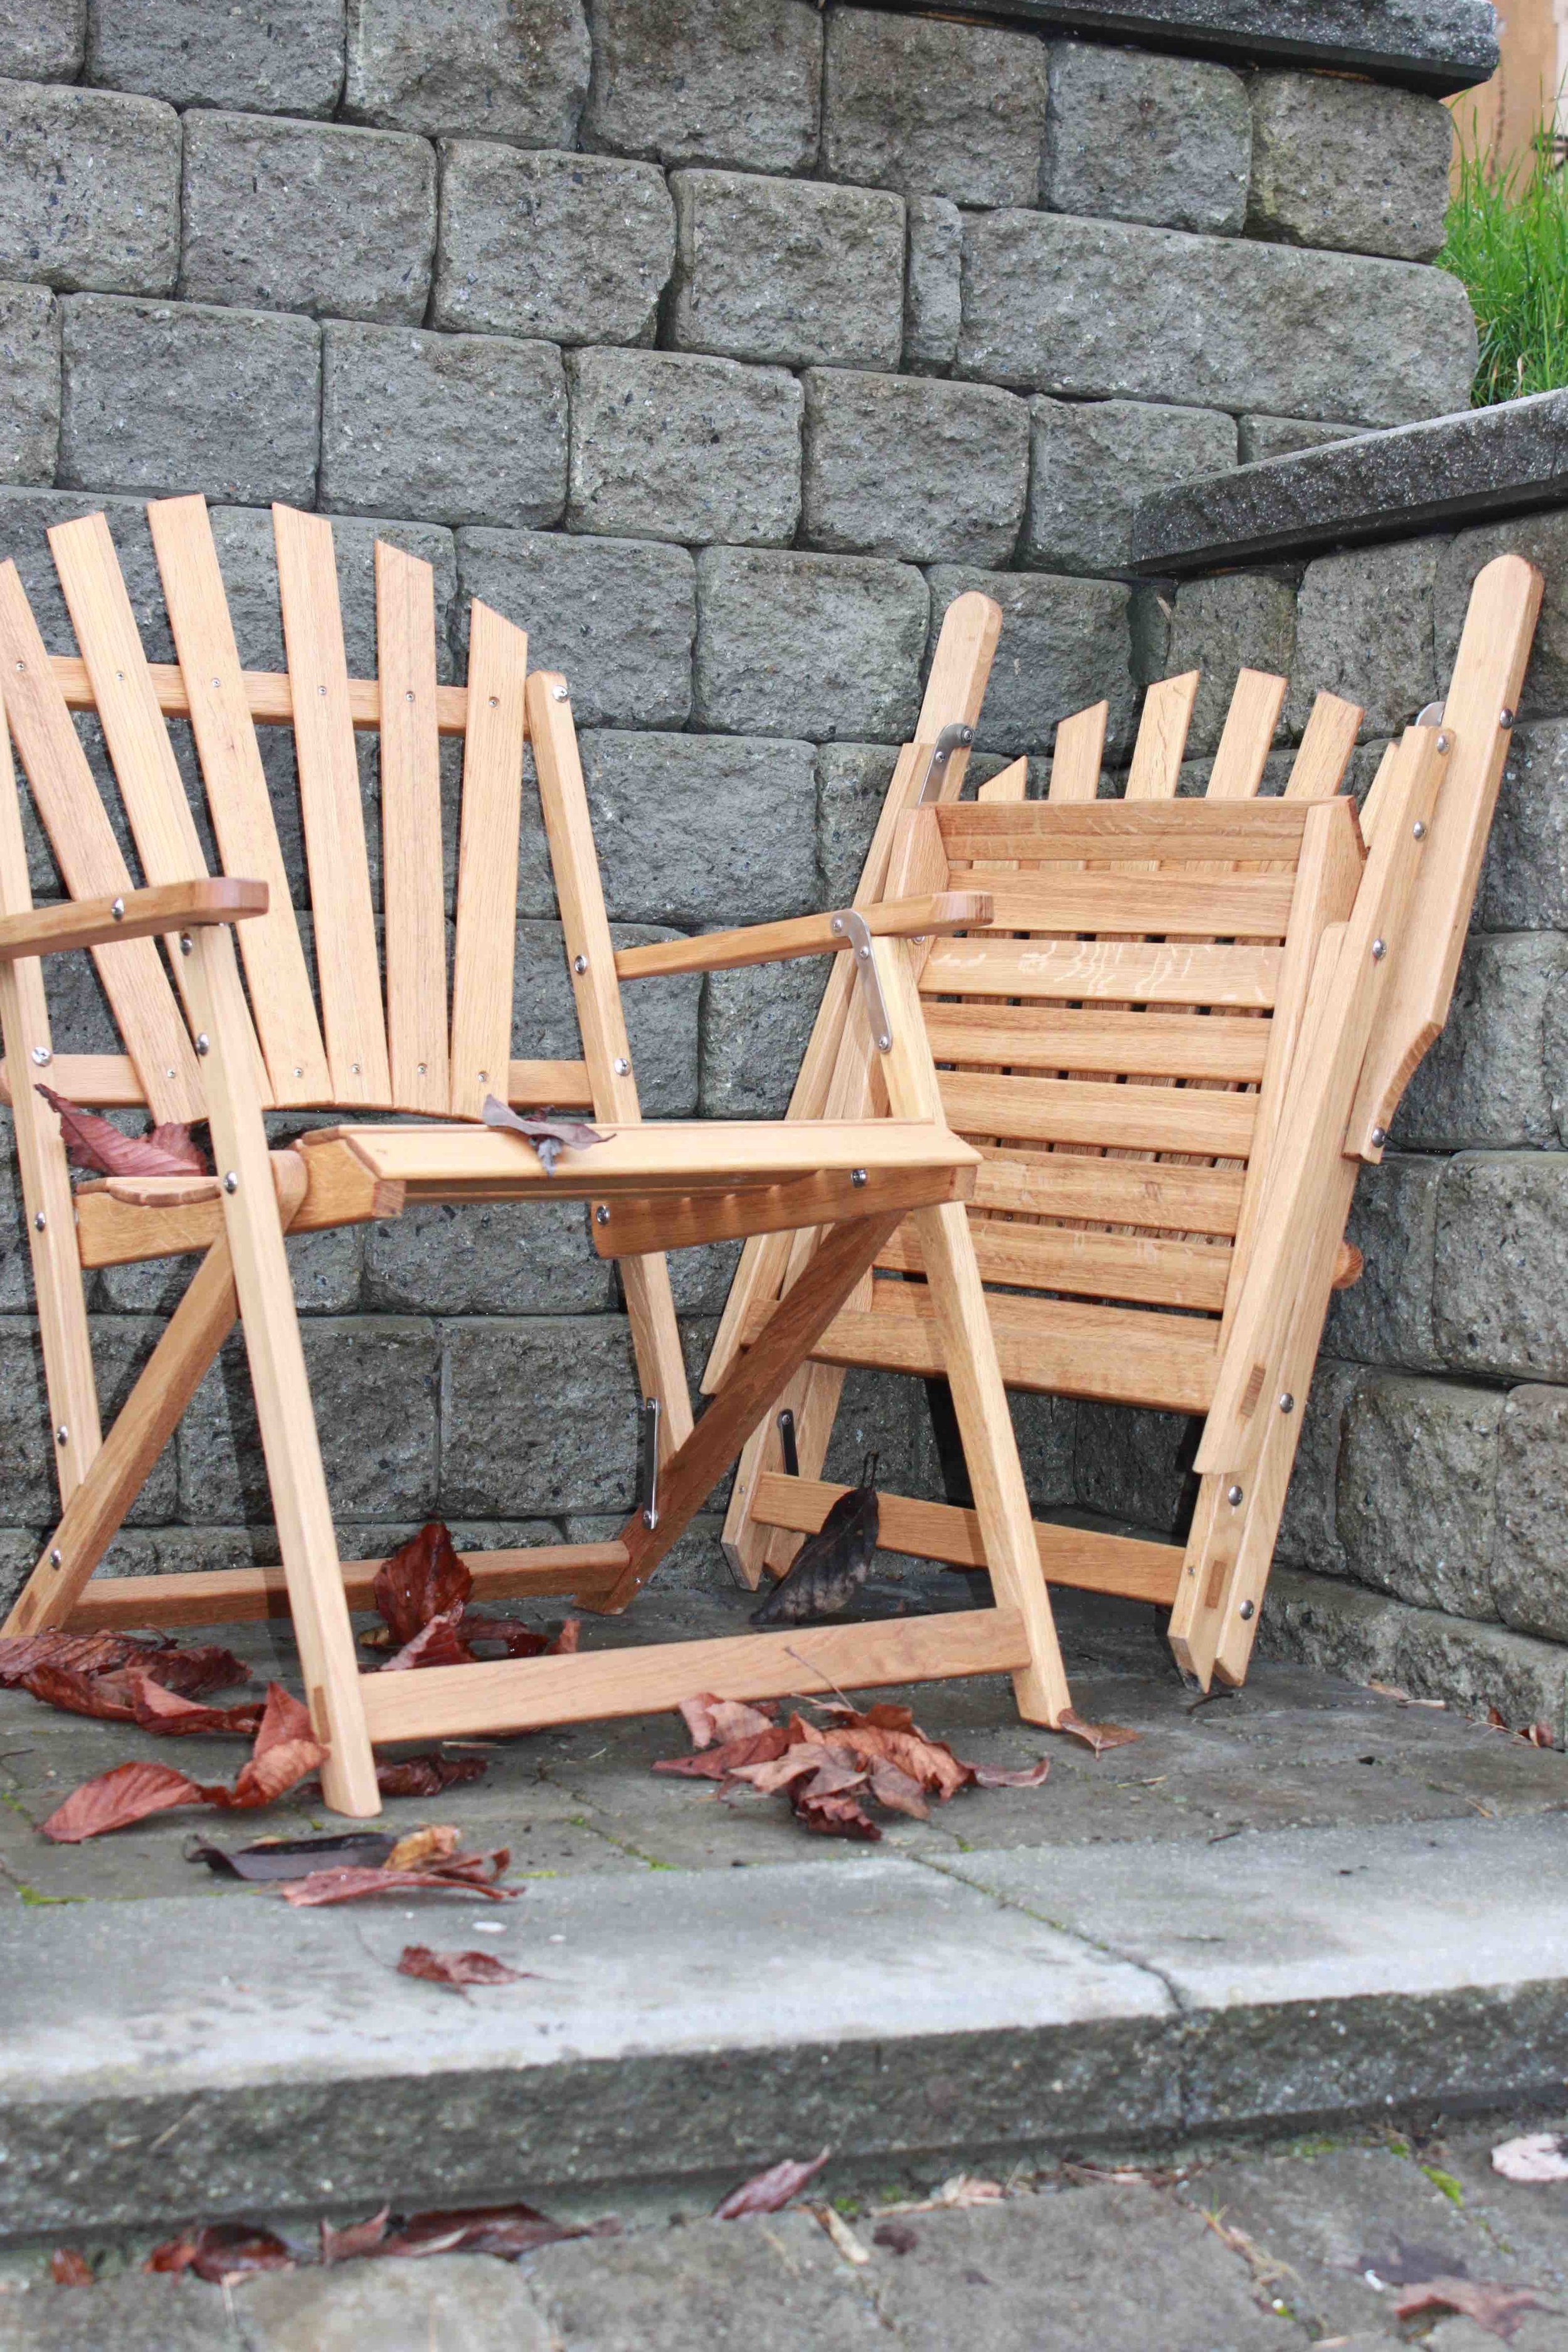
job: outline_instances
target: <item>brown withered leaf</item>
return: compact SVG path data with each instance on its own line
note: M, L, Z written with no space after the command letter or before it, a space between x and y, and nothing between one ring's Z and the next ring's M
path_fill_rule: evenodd
M60 2247L53 2252L50 2258L50 2273L53 2283L59 2286L91 2286L95 2282L95 2276L89 2262L79 2250Z
M495 1884L510 1863L510 1849L500 1848L489 1854L456 1855L425 1868L394 1870L389 1867L347 1867L321 1871L280 1888L285 1900L296 1907L312 1907L395 1894L430 1893L476 1895L489 1900L515 1899L521 1890Z
M218 1643L198 1643L184 1649L171 1643L140 1646L126 1663L144 1675L187 1698L199 1698L215 1690L251 1682L251 1669L233 1653Z
M580 1645L581 1620L577 1618L566 1618L547 1645L546 1654L556 1655L576 1654Z
M1542 2302L1533 2289L1451 2276L1438 2277L1401 2287L1392 2306L1395 2317L1402 2320L1434 2311L1447 2311L1471 2319L1478 2326L1504 2342L1510 2342L1527 2313L1533 2311L1550 2311L1555 2308Z
M446 1759L430 1752L395 1762L378 1762L376 1769L379 1793L390 1797L434 1796L453 1786L468 1784L483 1778L489 1767L483 1758Z
M879 1843L882 1832L849 1794L815 1793L810 1786L795 1785L789 1792L794 1814L807 1829L821 1835Z
M184 1804L202 1804L223 1810L251 1810L266 1805L321 1764L326 1752L310 1733L307 1710L277 1683L269 1685L253 1753L241 1769L233 1788L198 1784L168 1765L142 1761L129 1762L95 1778L74 1791L40 1827L42 1834L58 1843L78 1843Z
M261 1701L225 1707L215 1706L188 1697L140 1671L128 1673L123 1678L130 1689L133 1718L140 1727L158 1734L179 1736L195 1733L255 1738L261 1726L264 1710Z
M778 2211L787 2205L817 2174L827 2162L832 2149L825 2147L815 2160L784 2159L762 2171L728 2194L715 2208L713 2219L727 2220Z
M563 1150L583 1150L609 1139L595 1129L580 1121L521 1117L489 1093L484 1099L480 1112L485 1124L521 1134L532 1147L547 1176L551 1175Z
M870 1774L870 1790L877 1801L888 1809L918 1820L928 1820L930 1810L920 1784L891 1763L884 1760L873 1765Z
M529 1657L542 1654L550 1649L549 1636L532 1630L516 1619L487 1617L474 1610L466 1610L458 1620L458 1633L472 1654L475 1643L498 1644L509 1657Z
M699 1694L678 1704L695 1749L702 1750L717 1740L723 1743L755 1735L770 1727L774 1720L773 1709L720 1698L711 1694Z
M460 1849L461 1832L453 1825L426 1825L399 1838L386 1857L386 1867L394 1869L417 1869L450 1859Z
M45 1664L21 1678L20 1686L43 1704L99 1720L130 1722L135 1720L127 1675L118 1670L91 1675L74 1668Z
M30 1635L0 1637L0 1687L16 1687L44 1665L88 1675L101 1675L130 1666L189 1697L251 1679L247 1665L218 1644L196 1644L183 1650L164 1638L147 1639L102 1632L76 1635L51 1630Z
M1078 1716L1075 1710L1068 1709L1062 1715L1056 1728L1088 1746L1097 1757L1104 1751L1136 1741L1141 1735L1131 1728L1113 1724L1093 1724Z
M186 1861L204 1864L216 1874L235 1876L249 1882L269 1882L302 1878L329 1865L378 1865L389 1855L395 1841L385 1832L351 1832L346 1833L291 1840L271 1839L237 1849L224 1849L195 1837L185 1846Z
M433 1616L384 1664L382 1673L416 1670L425 1667L474 1663L474 1654L457 1629L463 1612L459 1603Z
M735 1738L691 1756L656 1760L652 1769L676 1775L720 1780L735 1771L780 1758L794 1743L789 1727L771 1724L763 1731Z
M405 1946L395 1968L398 1973L462 1990L472 1986L489 1986L527 1980L534 1972L517 1970L487 1951L435 1949L420 1946Z
M259 1702L226 1709L207 1706L187 1697L146 1668L159 1657L149 1650L132 1665L95 1673L60 1664L42 1664L22 1677L20 1685L42 1703L99 1720L137 1723L142 1727L157 1733L207 1732L253 1737L263 1712Z
M295 2267L295 2256L287 2244L274 2233L258 2225L240 2222L209 2224L155 2247L142 2264L143 2272L181 2273L189 2271L207 2282L219 2284L226 2278L264 2271L287 2271Z
M750 1617L756 1626L798 1622L843 1612L868 1573L877 1550L879 1530L879 1505L876 1486L867 1483L837 1497L818 1531L803 1544L789 1569Z
M104 1175L168 1175L212 1173L205 1157L193 1142L188 1127L172 1124L159 1125L139 1138L125 1137L110 1120L76 1106L47 1086L37 1084L36 1090L58 1115L69 1164L79 1170Z
M379 2250L384 2256L416 2258L448 2252L478 2252L511 2260L548 2244L567 2240L619 2234L619 2221L608 2217L590 2224L562 2224L521 2202L494 2208L416 2213L395 2225Z
M457 1551L445 1524L431 1521L384 1561L373 1582L374 1603L399 1648L411 1642L434 1617L467 1604L472 1589L472 1578Z
M1032 1767L1015 1769L994 1766L979 1766L973 1768L976 1786L983 1787L1005 1787L1032 1788L1043 1784L1049 1775L1049 1759L1041 1757Z
M276 1682L268 1684L264 1708L252 1755L240 1770L232 1793L226 1791L214 1801L243 1809L263 1806L320 1767L327 1751L314 1738L308 1709Z
M387 2234L392 2208L388 2205L364 2221L335 2229L322 2219L320 2224L321 2261L326 2267L348 2260L372 2255L379 2250Z

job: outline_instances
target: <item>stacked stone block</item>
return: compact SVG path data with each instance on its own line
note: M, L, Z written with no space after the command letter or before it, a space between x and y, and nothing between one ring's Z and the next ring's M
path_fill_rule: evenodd
M997 596L1006 618L974 772L1029 754L1037 790L1058 718L1107 696L1113 762L1126 757L1142 667L1166 648L1216 667L1194 751L1209 750L1238 662L1289 667L1298 632L1340 681L1332 602L1269 576L1178 596L1173 619L1127 583L1129 514L1140 491L1277 448L1460 404L1475 338L1458 285L1425 265L1440 235L1436 103L1322 74L1263 72L915 10L773 0L0 0L0 553L16 560L54 648L73 645L43 548L49 523L106 508L150 656L173 657L141 501L169 491L206 493L246 661L282 666L267 504L279 499L334 516L351 666L374 668L371 543L386 533L435 564L444 675L462 678L472 595L529 627L534 659L571 677L616 936L622 944L842 903L853 884L947 604L972 586ZM344 1543L366 1553L437 1511L478 1543L602 1529L628 1499L635 1394L615 1275L592 1255L577 1213L436 1212L291 1244ZM771 1117L782 1108L822 974L800 966L635 987L627 1006L646 1107L657 1113ZM212 1563L267 1549L265 1494L242 1367L231 1349L160 1467L116 1555L127 1568ZM0 1163L0 1467L16 1530L48 1521L50 1465L19 1207L9 1158ZM517 1050L570 1055L576 1035L542 829L528 818L518 885ZM121 1394L174 1297L178 1268L100 1273L89 1294L110 1402ZM1532 940L1559 920L1546 876L1492 886L1509 1001L1553 1034L1558 970ZM1022 1403L1019 1437L1042 1505L1109 1493L1104 1445L1069 1405ZM844 1428L918 1487L937 1476L917 1384L857 1379ZM109 1051L115 1042L89 964L77 958L50 978L59 1045ZM675 1267L694 1368L703 1355L734 1252L713 1250ZM1557 1136L1555 1087L1517 1082L1504 1158ZM290 881L302 888L304 860L290 747L266 747ZM374 878L380 874L374 751L361 767ZM1443 1082L1458 1109L1486 1086L1473 1059ZM39 897L60 886L36 826L28 846ZM1543 767L1517 821L1551 826ZM1392 700L1415 691L1421 648L1408 646ZM452 859L458 768L443 767Z

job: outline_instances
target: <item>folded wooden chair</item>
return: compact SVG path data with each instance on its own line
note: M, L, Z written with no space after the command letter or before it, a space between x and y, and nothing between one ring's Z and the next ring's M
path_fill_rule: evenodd
M1403 1087L1446 1019L1542 595L1541 577L1519 557L1503 556L1477 579L1449 693L1388 751L1361 816L1339 791L1363 713L1334 697L1319 698L1282 798L1257 799L1286 682L1243 670L1203 800L1175 799L1197 675L1170 678L1149 691L1124 798L1099 799L1105 705L1061 724L1047 803L1026 803L1023 761L961 803L951 772L933 787L918 755L900 763L858 900L984 887L994 912L967 935L909 947L944 1111L984 1160L962 1242L1008 1387L1203 1415L1196 1461L1202 1480L1186 1543L1161 1543L1036 1522L1029 1538L1046 1580L1163 1604L1176 1660L1205 1685L1245 1678L1331 1286L1344 1266L1343 1236L1359 1166L1380 1160ZM879 1254L876 1272L815 1342L805 1367L745 1449L725 1530L731 1559L750 1581L782 1570L843 1490L819 1478L846 1367L879 1367L961 1383L968 1367L933 1299L922 1235L908 1224ZM830 988L795 1093L792 1116L859 1116L879 1093L878 1057L847 1024ZM748 1242L707 1371L716 1383L742 1359L771 1303L810 1260L798 1238ZM884 1495L880 1538L890 1548L972 1569L996 1565L973 1510ZM1001 1410L979 1433L960 1415L964 1465L974 1498L1017 1465L1011 1422ZM799 1475L782 1457L793 1433Z
M963 1217L977 1157L942 1123L920 1020L880 934L943 932L987 911L976 894L616 954L606 919L565 682L526 671L522 632L476 603L466 688L437 685L431 568L387 544L374 549L379 679L347 675L331 527L323 518L273 510L288 675L242 672L204 501L185 497L148 509L179 664L148 665L103 517L68 522L48 534L81 658L47 655L14 565L0 566L0 695L70 902L33 910L10 741L0 729L0 1013L33 1260L62 1512L5 1629L191 1624L291 1612L331 1806L358 1815L378 1811L373 1744L668 1707L700 1688L742 1698L999 1669L1058 1671L1037 1579L996 1607L930 1619L361 1675L348 1612L368 1604L375 1562L340 1561L282 1236L395 1215L411 1201L585 1201L599 1253L619 1259L650 1436L639 1503L616 1542L470 1556L477 1597L563 1592L599 1611L620 1610L648 1577L904 1215ZM874 1017L902 1115L814 1124L642 1123L617 978L821 952L856 967L858 1018ZM92 1572L237 1316L247 1351L283 1567L114 1580ZM820 1237L809 1265L693 1425L663 1250L805 1226ZM531 742L584 1046L582 1062L512 1060L510 1019L524 740ZM200 1263L112 1429L100 1435L82 1283L88 1268L186 1254ZM79 1104L144 1106L157 1122L209 1121L216 1175L110 1179L71 1189L60 1130L37 1084ZM53 1056L40 958L89 948L125 1046L124 1057ZM311 897L320 1015L258 748L256 722L293 726ZM606 1139L563 1152L551 1173L524 1136L480 1122L488 1095L516 1105L586 1108ZM449 1019L438 756L441 734L464 738L465 767ZM355 755L355 728L380 730L384 991ZM133 881L70 712L97 712L144 880ZM189 719L225 878L210 877L164 722ZM990 624L972 611L951 629L942 673L973 718ZM262 1114L326 1108L346 1118L269 1153Z

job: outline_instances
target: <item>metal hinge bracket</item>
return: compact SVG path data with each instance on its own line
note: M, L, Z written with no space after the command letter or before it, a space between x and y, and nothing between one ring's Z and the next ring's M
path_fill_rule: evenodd
M914 806L931 804L939 799L949 765L954 752L970 749L974 741L974 728L963 722L953 722L943 728L925 754L925 768L915 796Z
M871 1034L879 1052L889 1052L893 1043L891 1026L873 951L871 935L863 914L853 908L834 913L829 923L833 935L847 938L861 992Z
M638 1497L644 1525L651 1532L658 1524L658 1496L660 1402L656 1396L644 1400L639 1411L639 1449Z

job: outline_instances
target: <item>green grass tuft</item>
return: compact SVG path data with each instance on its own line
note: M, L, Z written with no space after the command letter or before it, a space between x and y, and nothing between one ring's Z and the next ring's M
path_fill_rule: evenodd
M1448 210L1446 242L1437 261L1465 283L1479 328L1479 362L1472 389L1472 405L1484 406L1568 385L1568 171L1553 165L1550 131L1543 127L1528 159L1500 172L1472 148L1462 151L1459 188Z

